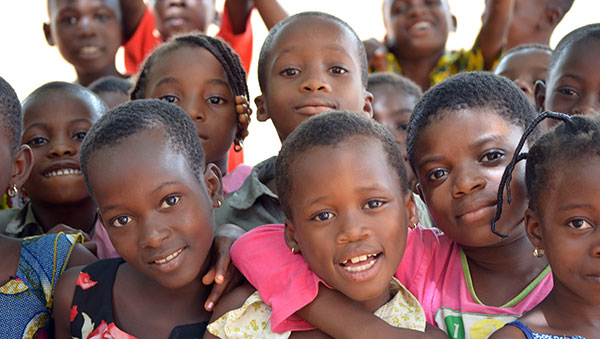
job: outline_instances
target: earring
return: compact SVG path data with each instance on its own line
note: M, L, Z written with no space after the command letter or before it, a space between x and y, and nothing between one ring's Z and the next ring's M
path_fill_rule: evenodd
M220 208L222 205L222 201L221 200L217 200L217 208Z
M411 230L415 230L417 227L416 223L412 222L409 226L409 227Z
M291 250L292 254L295 255L296 254L295 247L292 247Z
M13 184L8 190L7 192L8 196L12 198L16 197L18 193L18 189L16 185L17 184Z
M544 256L544 249L536 247L535 246L533 253L534 256L538 258L540 258Z

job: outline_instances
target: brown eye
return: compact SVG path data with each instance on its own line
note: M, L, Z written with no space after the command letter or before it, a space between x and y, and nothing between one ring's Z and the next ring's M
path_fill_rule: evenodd
M181 197L176 195L172 195L165 198L161 204L160 208L167 208L172 207L178 204L181 198Z
M114 218L111 224L116 227L123 227L130 223L132 219L130 217L126 216L119 216L115 218Z

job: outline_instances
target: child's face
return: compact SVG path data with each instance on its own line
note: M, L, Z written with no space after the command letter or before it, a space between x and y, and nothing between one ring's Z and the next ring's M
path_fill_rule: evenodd
M394 89L394 87L387 85L379 85L368 88L373 95L373 118L387 128L395 138L399 145L407 170L408 179L409 183L415 180L414 174L410 168L407 158L406 140L407 138L407 129L411 114L418 101L416 97L407 95Z
M25 106L23 114L24 120L24 128L22 143L29 145L33 151L34 163L30 176L24 186L30 199L34 202L41 202L57 204L63 204L79 202L89 197L80 169L79 156L80 145L84 137L103 109L95 106L89 102L85 96L65 90L49 92L31 99L35 101Z
M496 212L497 191L505 168L510 161L524 129L510 123L491 109L464 109L458 112L449 112L444 116L430 123L420 134L414 157L414 164L422 196L436 225L453 239L465 247L487 247L499 244L503 240L491 232L490 223ZM511 185L512 204L504 203L504 209L497 225L498 231L509 235L508 241L524 236L524 229L521 224L527 204L524 180L524 164L520 163L514 170ZM527 146L522 150L527 152Z
M117 146L99 151L88 161L88 178L102 221L117 252L133 267L162 286L171 289L179 288L201 279L200 274L210 260L205 260L211 248L213 233L212 195L221 182L211 169L207 169L205 177L197 179L192 172L183 154L175 152L170 145L166 145L164 130L147 130L123 139Z
M109 67L114 69L115 57L116 53L121 44L122 38L119 3L115 0L51 0L53 4L50 8L50 24L43 25L49 45L56 45L64 59L70 63L80 72L99 72Z
M552 189L547 189L543 197L544 201L540 205L538 214L527 210L526 223L529 237L534 245L544 250L554 276L554 290L560 289L564 294L578 299L585 304L600 305L600 231L600 197L598 193L600 189L600 179L597 174L600 167L600 159L596 156L569 165L569 175L553 175L551 181Z
M370 114L372 96L364 88L361 79L361 62L355 39L343 26L319 17L302 17L292 22L280 32L271 49L265 68L267 82L263 94L256 99L259 120L264 121L271 118L282 142L302 121L313 115L331 110L345 110Z
M187 33L196 30L202 32L206 32L208 25L214 20L216 13L215 4L215 0L184 0L180 1L170 0L154 0L153 9L157 29L165 40L176 34Z
M394 52L401 56L414 58L419 57L430 56L444 50L449 32L454 29L455 24L446 0L386 0L384 3L384 20L386 28L386 40L394 46Z
M543 107L547 110L573 115L580 114L586 115L599 114L600 110L600 59L596 56L600 55L600 40L591 40L574 44L563 53L549 74L544 95L538 92L543 92L541 88L536 93L538 107Z
M363 136L354 136L336 146L317 146L298 156L293 165L293 181L300 184L294 185L290 201L292 220L286 220L287 241L300 250L311 269L329 285L355 300L362 302L366 308L374 310L389 299L388 285L401 260L406 242L407 224L416 220L412 195L404 195L397 173L389 164L381 143L375 139Z
M534 49L525 49L510 54L502 58L493 73L506 77L515 83L525 94L532 105L535 105L534 88L537 80L546 81L546 77L548 64L551 55L551 51L545 51Z
M237 120L234 99L224 69L214 55L204 48L180 48L170 52L162 57L161 62L156 64L148 79L146 97L151 98L156 98L174 103L180 107L191 117L195 124L201 139L207 163L216 163L227 158L227 152L233 141L237 128Z

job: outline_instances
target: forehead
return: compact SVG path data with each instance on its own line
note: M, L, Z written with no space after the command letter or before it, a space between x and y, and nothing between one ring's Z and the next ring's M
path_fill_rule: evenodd
M528 67L537 66L547 68L551 53L550 51L541 50L537 49L525 49L523 50L517 51L504 56L500 61L496 68L496 73L500 73L502 70L513 67L518 67L523 69L527 69Z
M590 38L576 42L565 48L551 70L549 70L549 83L553 76L559 76L565 74L574 74L582 78L589 79L600 79L600 58L597 57L600 55L600 39Z
M30 124L41 121L49 122L54 122L66 119L78 118L88 120L92 122L96 121L105 110L105 108L102 104L101 99L92 97L92 93L86 93L75 90L62 88L50 89L42 93L37 94L27 99L23 105L23 115L24 127Z
M121 15L119 0L48 0L48 11L51 17L62 10L71 9L75 10L84 6L103 7L107 8L114 12L117 16ZM132 1L130 0L123 0L126 1Z
M218 59L209 51L202 47L185 46L166 51L164 55L156 60L153 70L150 73L150 78L149 83L167 77L173 77L178 79L176 80L198 81L209 78L216 78L223 79L228 84L225 71Z
M284 27L280 31L275 37L269 56L272 59L283 53L311 49L323 48L329 46L340 50L350 56L358 62L360 56L357 46L358 41L354 35L348 28L341 24L324 17L314 16L301 16L292 20Z

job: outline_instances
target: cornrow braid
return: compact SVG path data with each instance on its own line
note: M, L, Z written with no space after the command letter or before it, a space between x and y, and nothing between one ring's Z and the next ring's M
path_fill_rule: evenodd
M528 153L526 152L520 153L529 135L536 130L537 127L540 122L547 118L551 118L563 121L568 124L574 124L568 115L549 111L545 111L537 116L526 128L515 150L513 157L510 162L506 167L504 171L499 185L497 199L497 208L495 216L491 221L491 228L492 232L502 238L508 237L506 235L501 233L496 230L496 222L500 219L502 211L503 203L504 190L506 187L507 195L507 203L511 204L511 196L510 183L512 179L512 173L518 162L528 158Z
M246 73L242 65L238 54L223 40L200 33L193 33L173 37L168 41L164 43L155 50L147 57L139 71L135 85L131 93L131 100L146 99L146 85L154 65L159 64L160 59L171 52L184 47L198 47L206 49L217 59L224 69L230 87L232 91L233 96L243 96L248 100L250 100L249 92L246 80ZM242 124L238 121L238 126L234 142L237 149L241 149L245 135L247 135L247 127ZM234 110L233 114L237 115Z

